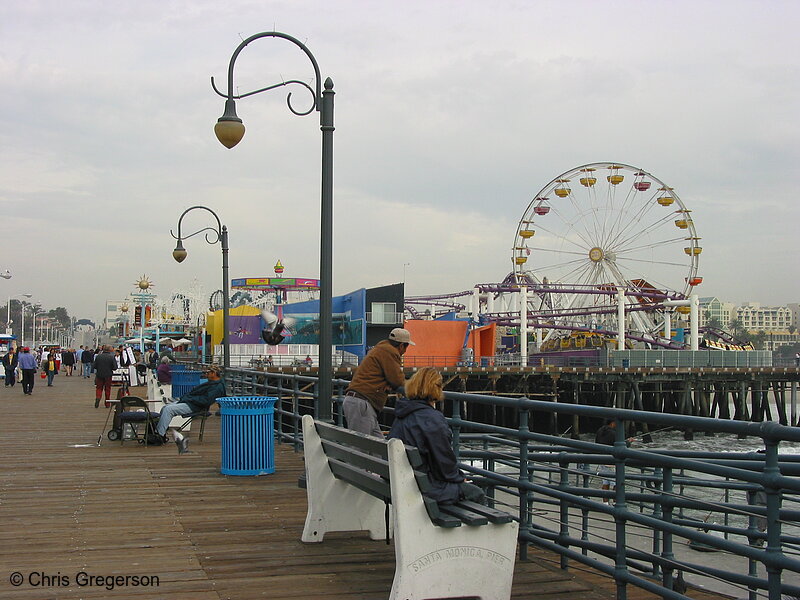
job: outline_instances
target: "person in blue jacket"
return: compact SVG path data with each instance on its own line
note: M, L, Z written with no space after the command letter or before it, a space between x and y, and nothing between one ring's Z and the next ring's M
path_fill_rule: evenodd
M443 386L441 373L432 368L426 367L419 370L405 385L406 398L398 398L395 410L395 418L388 437L400 439L406 444L417 447L423 460L422 470L428 474L433 489L425 494L440 503L449 504L462 500L483 503L485 498L481 488L465 481L465 477L457 465L456 457L452 447L452 433L443 414L435 408L436 403L443 401Z
M193 413L207 410L215 403L217 399L226 396L225 384L221 377L220 369L215 366L208 366L204 372L207 382L197 385L186 394L176 401L167 404L161 411L156 430L158 434L165 438L170 423L175 416L185 416ZM176 430L172 432L180 454L188 452L188 439Z

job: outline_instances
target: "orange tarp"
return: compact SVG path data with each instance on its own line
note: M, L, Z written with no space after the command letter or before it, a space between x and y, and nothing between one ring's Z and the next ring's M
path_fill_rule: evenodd
M409 367L431 366L435 367L456 366L461 359L461 352L463 347L467 329L467 323L463 321L446 321L413 320L405 322L404 326L410 333L412 339L416 345L410 346L404 356L404 366Z

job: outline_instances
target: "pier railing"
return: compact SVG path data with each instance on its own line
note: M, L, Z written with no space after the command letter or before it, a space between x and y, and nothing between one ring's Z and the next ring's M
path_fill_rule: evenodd
M629 583L669 599L685 599L685 585L701 585L740 597L778 599L800 593L800 456L778 451L785 445L800 442L800 429L769 422L758 423L463 393L446 392L445 409L462 469L487 489L489 500L517 513L520 524L520 556L526 558L528 543L556 552L562 568L585 564L616 579L618 599L625 600ZM299 420L302 414L318 414L316 377L231 368L225 378L231 395L276 395L275 436L299 449L302 443ZM632 427L646 423L654 434L663 429L686 430L727 439L761 440L759 451L728 452L652 449L646 445L625 443ZM617 439L613 446L539 433L556 414L598 421L614 419ZM489 405L516 414L516 429L470 419L478 405ZM334 380L333 420L342 425L341 403L348 380ZM391 408L384 419L391 421Z

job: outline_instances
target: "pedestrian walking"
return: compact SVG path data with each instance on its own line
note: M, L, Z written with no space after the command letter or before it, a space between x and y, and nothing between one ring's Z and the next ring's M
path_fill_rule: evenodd
M94 350L87 347L81 355L82 377L89 378L90 376L94 359Z
M51 352L48 358L45 362L43 366L46 373L48 387L53 387L53 382L55 375L59 372L58 364L55 353Z
M98 408L101 397L105 392L105 400L107 404L110 400L111 392L111 386L113 373L117 368L117 362L111 346L103 346L101 353L97 355L94 361L94 366L96 374L95 408Z
M10 347L8 352L2 357L2 362L5 372L5 387L14 387L16 380L15 378L18 361L18 354L15 347Z
M26 346L23 348L18 360L18 365L22 372L22 383L23 393L26 395L32 395L35 379L35 375L37 368L36 358L30 353L30 348Z
M61 353L61 363L64 367L66 377L72 376L74 366L76 361L75 354L75 350L71 348L66 350Z

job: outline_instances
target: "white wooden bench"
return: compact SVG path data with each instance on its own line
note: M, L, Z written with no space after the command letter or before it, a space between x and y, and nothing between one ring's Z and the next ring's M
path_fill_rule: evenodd
M326 533L341 531L368 531L372 540L394 538L396 568L389 600L412 600L458 598L477 598L483 600L509 600L511 592L518 530L518 524L508 513L471 502L442 505L422 494L430 485L427 474L414 468L423 464L419 452L396 439L384 440L313 420L309 415L302 418L308 511L301 539L305 542L322 542Z

